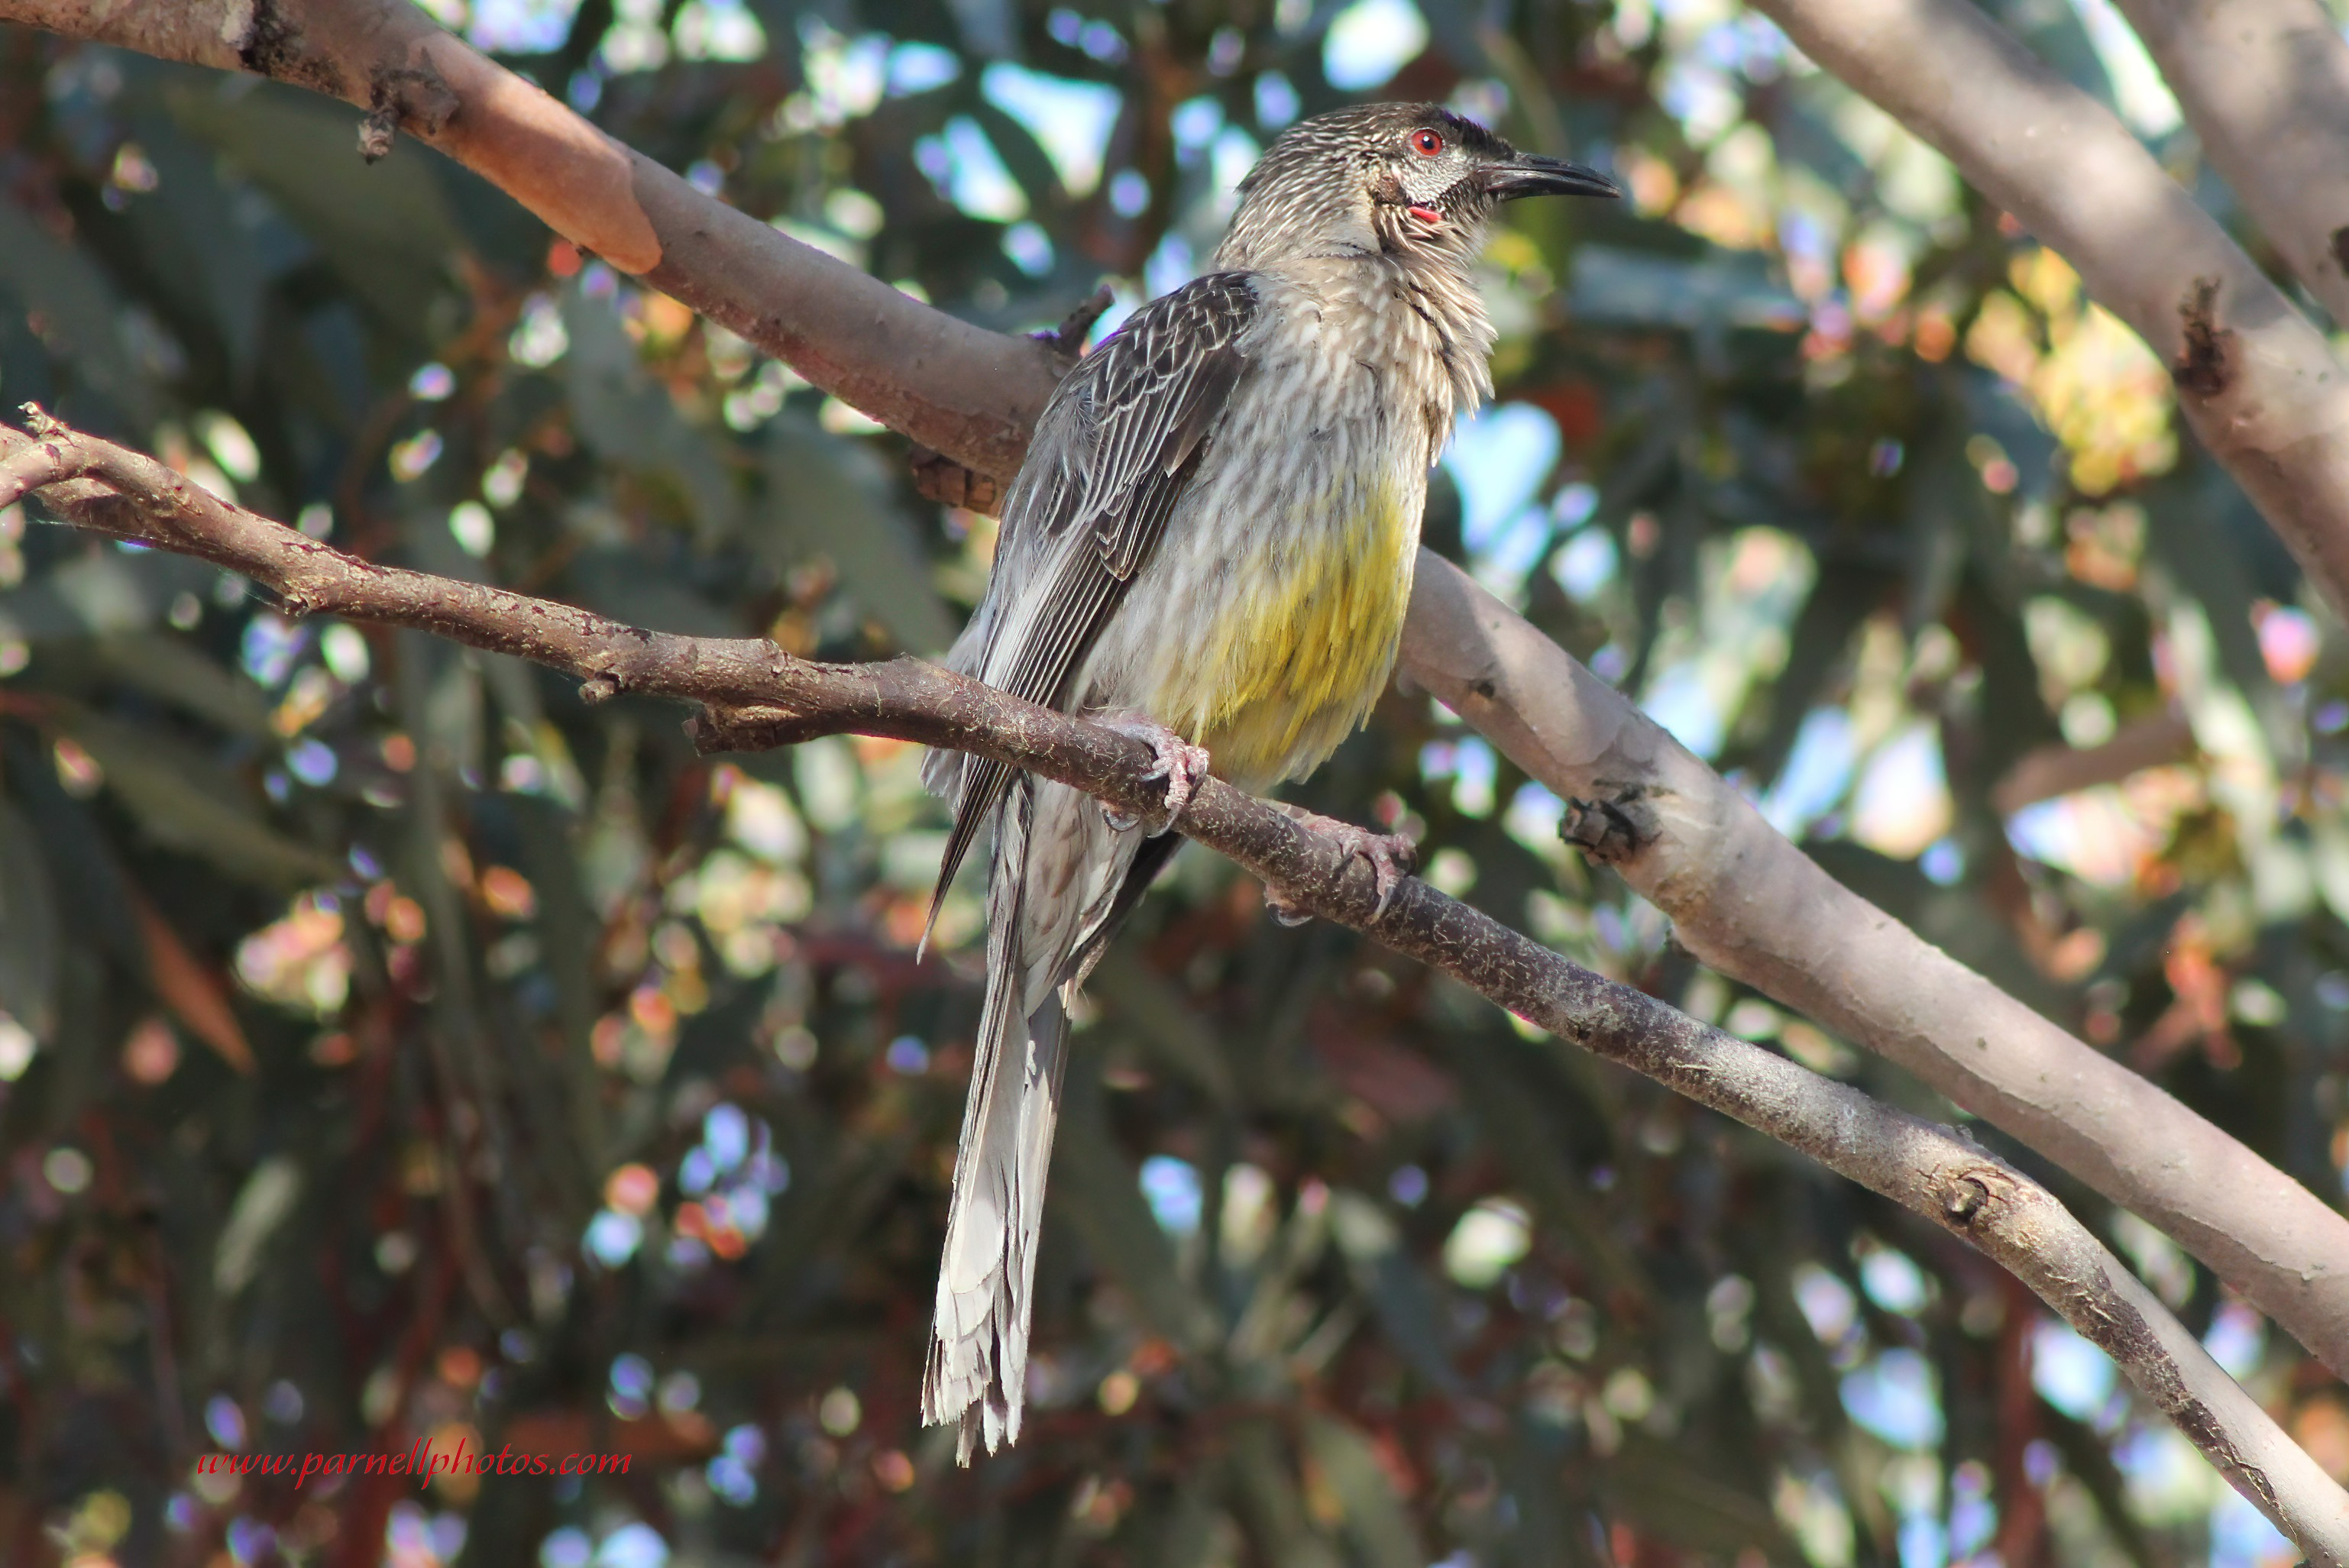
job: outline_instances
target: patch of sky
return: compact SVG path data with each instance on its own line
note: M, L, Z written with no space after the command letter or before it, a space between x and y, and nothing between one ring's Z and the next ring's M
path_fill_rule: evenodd
M2121 115L2140 136L2150 139L2165 137L2181 124L2182 117L2178 104L2143 44L2110 0L2073 0L2073 5L2107 73Z
M1795 839L1841 801L1848 789L1857 755L1848 715L1837 708L1817 708L1805 717L1786 760L1761 805L1764 817L1776 830Z
M541 1568L587 1568L593 1558L593 1542L584 1530L566 1525L551 1532L542 1542L538 1556Z
M1854 1331L1857 1325L1857 1301L1844 1281L1815 1262L1798 1265L1791 1278L1797 1305L1821 1343L1834 1345Z
M1261 158L1262 148L1247 131L1229 126L1217 135L1210 149L1210 178L1219 222L1226 220L1237 205L1239 186Z
M1692 143L1700 147L1709 146L1737 123L1743 113L1743 96L1723 70L1698 58L1682 56L1667 66L1659 99L1665 108L1680 124Z
M2048 1318L2035 1325L2033 1332L2032 1377L2034 1388L2053 1406L2078 1421L2092 1422L2106 1408L2116 1386L2116 1368L2106 1354L2076 1333L2068 1324Z
M2210 1515L2211 1547L2209 1559L2210 1568L2261 1568L2267 1564L2299 1562L2300 1552L2253 1505L2230 1488L2221 1492Z
M979 220L1009 223L1027 216L1028 201L980 127L968 116L956 116L947 122L940 135L917 139L915 150L916 163L947 198L967 214Z
M485 52L520 55L549 53L560 47L568 36L581 0L475 0L465 36L475 47Z
M1463 540L1474 573L1491 590L1506 598L1514 595L1550 540L1551 521L1534 500L1560 453L1561 441L1555 419L1530 403L1496 404L1457 424L1444 462L1461 495Z
M631 1522L615 1531L600 1543L593 1561L594 1568L666 1568L671 1551L664 1538L646 1523Z
M1619 565L1619 549L1610 533L1600 528L1578 529L1550 556L1549 573L1568 596L1578 603L1587 603L1597 597L1616 577Z
M1517 788L1502 819L1506 831L1529 851L1540 856L1554 851L1558 842L1558 830L1565 810L1561 799L1538 782L1527 781Z
M1919 859L1920 868L1930 881L1940 886L1954 886L1961 881L1965 872L1965 860L1962 849L1954 839L1944 838L1929 846Z
M1139 1180L1142 1191L1161 1228L1176 1236L1195 1233L1202 1215L1203 1195L1199 1174L1189 1162L1169 1155L1153 1155L1143 1161Z
M1125 42L1113 25L1099 19L1089 20L1068 7L1056 7L1047 15L1046 28L1048 35L1066 46L1076 48L1092 58L1107 63L1120 63L1128 56Z
M2203 1338L2204 1347L2224 1370L2240 1380L2248 1377L2258 1366L2263 1356L2265 1344L2265 1324L2256 1312L2238 1301L2222 1302Z
M336 773L338 765L336 753L330 747L314 738L305 738L290 748L287 758L288 767L295 777L311 787L321 787L332 781Z
M1920 1353L1905 1348L1891 1348L1844 1377L1840 1384L1841 1402L1856 1422L1893 1446L1916 1451L1937 1445L1943 1431L1943 1416L1931 1366Z
M1065 188L1072 196L1086 196L1100 185L1105 151L1122 101L1119 91L1104 84L1078 81L1037 73L1005 61L988 65L981 75L981 91L988 99L1036 137Z
M1129 169L1121 170L1112 177L1109 192L1111 207L1119 216L1130 219L1140 216L1147 208L1151 193L1149 182L1139 171Z
M1710 692L1702 668L1694 663L1683 663L1658 673L1639 704L1649 716L1696 755L1708 758L1715 754L1725 738L1726 718Z
M935 90L957 80L962 72L959 58L950 50L929 43L909 42L895 44L886 54L884 71L886 96L898 98Z
M285 681L310 635L305 628L265 611L254 616L247 624L242 640L240 664L249 676L264 686L274 687Z
M643 1226L636 1217L611 1210L598 1212L588 1224L583 1241L585 1250L606 1269L616 1269L626 1264L636 1253L642 1242Z
M1410 0L1356 0L1333 18L1323 41L1323 67L1326 79L1340 91L1359 92L1382 86L1425 48L1430 36L1426 20Z
M1196 262L1192 248L1179 234L1169 232L1145 261L1143 270L1144 291L1147 295L1154 298L1179 287L1194 275Z
M1261 73L1254 83L1254 107L1258 126L1268 131L1278 131L1294 121L1301 111L1301 98L1286 75L1276 70Z
M1457 739L1433 741L1423 748L1420 762L1423 778L1430 781L1450 779L1454 806L1466 815L1479 819L1489 815L1494 808L1497 768L1496 758L1490 746L1477 738L1467 737Z
M1911 1316L1928 1305L1929 1283L1916 1264L1906 1254L1887 1247L1869 1252L1858 1264L1862 1288L1873 1303L1885 1310Z
M1185 100L1175 107L1170 118L1170 129L1174 138L1178 161L1190 163L1210 144L1224 126L1222 107L1214 98L1202 97Z
M1050 239L1041 227L1030 221L1022 221L1006 229L1001 243L1002 252L1025 275L1040 277L1050 273L1056 253Z
M733 63L750 63L762 58L768 51L765 30L742 0L689 0L678 12L671 29L679 57L690 60L710 60Z
M749 1156L750 1143L750 1119L740 1108L730 1102L720 1102L707 1112L703 1119L702 1146L708 1150L716 1170L721 1172L733 1171Z
M880 102L888 82L889 63L895 51L890 37L874 32L848 38L813 16L802 15L801 22L801 67L805 86L786 106L797 101L802 108L789 118L801 129L838 126L869 113Z
M1902 1568L1940 1568L1949 1561L1948 1532L1940 1521L1929 1515L1916 1514L1903 1518L1898 1529L1897 1548Z

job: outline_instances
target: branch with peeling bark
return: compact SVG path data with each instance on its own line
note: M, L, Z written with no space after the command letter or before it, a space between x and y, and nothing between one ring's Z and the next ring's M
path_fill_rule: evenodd
M2155 58L2208 156L2299 278L2344 329L2349 329L2349 47L2319 0L2120 0L2121 8Z
M2349 1500L2143 1287L2047 1191L1957 1132L1919 1119L1576 965L1413 877L1381 908L1374 875L1339 836L1208 778L1183 812L1183 833L1245 867L1285 906L1337 921L1451 975L1508 1011L1783 1142L1949 1231L2006 1268L2114 1360L2240 1492L2318 1564L2349 1566ZM626 691L698 705L688 727L704 752L763 748L842 732L886 737L980 754L1072 785L1135 817L1156 817L1164 801L1147 746L1113 729L1003 695L976 681L907 657L869 666L811 664L761 640L695 638L642 630L556 603L359 560L213 496L155 459L70 429L32 410L29 435L0 428L0 507L34 493L66 519L208 561L253 578L295 614L323 614L420 631L539 663L579 678L591 700Z
M2302 1186L2153 1086L2127 1073L1835 882L1649 719L1447 562L1422 552L1402 673L1444 701L1555 793L1602 801L1586 832L1704 961L1895 1061L2171 1234L2338 1373L2349 1377L2349 1223ZM1061 343L1007 337L958 322L693 190L450 36L401 0L0 0L0 16L183 61L260 72L362 107L370 151L395 123L482 173L562 232L688 303L916 441L925 492L985 510L1015 473L1031 423L1062 369ZM2304 559L2333 560L2307 542L2348 537L2349 471L2334 377L2310 330L2103 110L2038 66L1991 22L1950 0L1770 0L1770 8L1812 53L1919 129L2065 253L2184 369L2189 413ZM1984 88L1980 106L1930 90L1955 57ZM2137 244L2128 224L2138 218L2192 244ZM1952 53L1915 47L1916 37L1945 37Z

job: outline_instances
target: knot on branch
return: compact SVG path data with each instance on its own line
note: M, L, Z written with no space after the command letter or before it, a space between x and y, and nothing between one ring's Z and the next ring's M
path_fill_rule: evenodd
M2171 366L2174 381L2182 391L2202 397L2213 397L2226 391L2234 375L2229 359L2235 333L2218 325L2216 306L2221 280L2215 276L2198 276L2187 299L2178 306L2183 324L2184 345L2179 357Z
M1651 799L1653 790L1648 786L1633 784L1615 789L1609 797L1594 799L1568 799L1559 830L1560 839L1605 864L1622 861L1654 841L1661 833Z
M608 671L593 674L582 681L578 691L582 701L591 706L600 705L616 696L622 690L622 682Z
M439 134L460 108L459 97L429 64L423 68L382 67L369 73L369 111L359 131L359 150L364 160L371 164L388 154L403 124L428 137Z
M934 502L993 516L1000 510L1004 487L994 479L968 468L955 459L927 448L915 446L910 452L910 463L916 491Z
M767 707L724 707L713 705L685 721L683 727L698 755L766 750L798 743L827 731L788 709Z
M1949 1174L1942 1181L1939 1199L1943 1214L1954 1229L1968 1229L2013 1188L2013 1180L2010 1172L1986 1161L1982 1164L1970 1166Z
M1102 284L1072 309L1053 331L1033 335L1037 340L1045 343L1061 363L1063 372L1081 356L1085 335L1114 302L1113 291L1106 284Z

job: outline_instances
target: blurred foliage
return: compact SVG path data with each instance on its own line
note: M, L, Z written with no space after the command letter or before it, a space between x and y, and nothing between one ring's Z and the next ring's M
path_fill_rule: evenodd
M565 682L414 634L290 622L212 569L0 514L1 1554L13 1563L2248 1563L2279 1544L2085 1346L1951 1239L1651 1086L1581 1057L1340 930L1278 928L1229 865L1189 852L1092 983L1053 1179L1028 1437L967 1474L914 1408L977 998L977 890L955 895L941 958L912 955L943 826L905 747L844 738L712 764L657 704L584 705ZM1001 0L435 0L444 19L699 185L952 311L1008 330L1049 325L1106 273L1126 311L1208 253L1239 174L1282 123L1364 92L1451 99L1528 145L1613 166L1631 201L1515 211L1491 252L1502 404L1464 431L1431 507L1430 537L1669 723L1854 887L2337 1198L2349 984L2349 661L2336 628L2230 483L2175 432L2164 368L1932 154L1720 0L1441 5L1190 0L1026 9ZM993 524L916 500L895 439L683 309L584 259L469 175L411 145L363 167L351 111L286 89L0 30L0 397L36 400L350 551L577 601L633 622L848 659L941 648L983 584ZM1560 849L1557 802L1423 698L1401 693L1301 795L1324 811L1416 824L1435 880L1592 965L1909 1107L1953 1113L1869 1057L1690 965L1652 909ZM2049 1173L2337 1475L2349 1470L2349 1411L2337 1388L2158 1233ZM625 1477L289 1482L195 1474L201 1452L396 1449L470 1434L478 1446L627 1453ZM2005 0L2033 48L2121 110L2224 221L2242 224L2108 9ZM2145 768L2033 782L2117 737Z

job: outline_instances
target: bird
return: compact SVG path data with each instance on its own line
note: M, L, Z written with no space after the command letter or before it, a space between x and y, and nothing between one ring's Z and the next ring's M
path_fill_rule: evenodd
M1411 591L1427 479L1458 418L1492 394L1488 358L1495 336L1471 270L1500 203L1543 195L1615 197L1617 186L1589 167L1522 152L1476 121L1431 103L1376 102L1314 116L1278 135L1240 186L1237 207L1207 273L1141 307L1076 365L1051 396L1004 503L987 591L946 663L1009 694L1111 724L1150 744L1164 807L1147 830L1067 786L955 751L932 751L924 780L955 807L930 918L982 830L992 828L986 978L922 1388L925 1424L958 1426L958 1461L1016 1441L1021 1428L1035 1264L1073 997L1107 943L1180 844L1179 814L1206 774L1257 794L1308 775L1366 719L1391 676ZM1315 818L1372 867L1381 910L1411 862L1409 841Z

